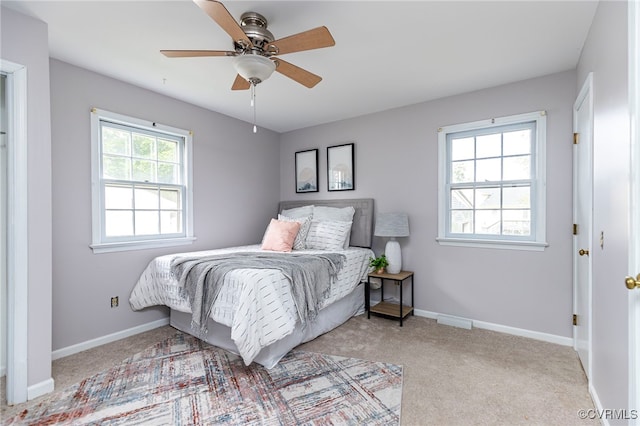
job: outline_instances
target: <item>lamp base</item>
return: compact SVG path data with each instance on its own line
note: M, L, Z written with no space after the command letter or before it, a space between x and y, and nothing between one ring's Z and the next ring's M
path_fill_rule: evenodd
M387 267L386 266L387 273L396 274L400 272L402 268L401 251L399 241L392 239L387 242L385 248L385 255L389 263Z

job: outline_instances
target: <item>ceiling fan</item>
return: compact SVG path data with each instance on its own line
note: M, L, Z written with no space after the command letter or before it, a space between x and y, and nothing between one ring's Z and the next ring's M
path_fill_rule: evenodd
M238 74L232 86L232 90L246 90L269 78L274 70L311 89L321 81L321 77L283 60L275 56L296 52L321 48L335 45L335 41L327 28L323 26L290 36L275 40L272 34L267 28L267 20L261 15L255 12L243 12L239 24L221 2L213 0L192 0L226 32L231 36L234 44L234 50L230 51L216 50L161 50L161 53L170 58L181 57L203 57L226 56L233 57L233 63Z

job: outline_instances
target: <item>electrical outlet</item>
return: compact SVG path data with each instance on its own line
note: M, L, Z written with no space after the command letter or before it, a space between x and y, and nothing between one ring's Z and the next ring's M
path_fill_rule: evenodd
M113 308L118 307L119 303L119 297L117 296L111 298L111 308Z

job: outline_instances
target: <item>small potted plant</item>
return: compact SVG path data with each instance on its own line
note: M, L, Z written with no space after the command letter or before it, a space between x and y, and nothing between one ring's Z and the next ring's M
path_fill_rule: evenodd
M385 273L385 268L387 267L389 263L385 255L383 254L378 257L374 258L370 258L369 266L374 268L376 273L381 274Z

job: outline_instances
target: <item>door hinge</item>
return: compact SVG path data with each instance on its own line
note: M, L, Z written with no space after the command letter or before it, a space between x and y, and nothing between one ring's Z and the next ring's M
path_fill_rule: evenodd
M578 224L573 224L573 235L578 235Z
M576 326L578 325L578 318L577 314L573 314L572 321L573 325Z
M573 133L573 144L578 144L579 142L579 133Z

